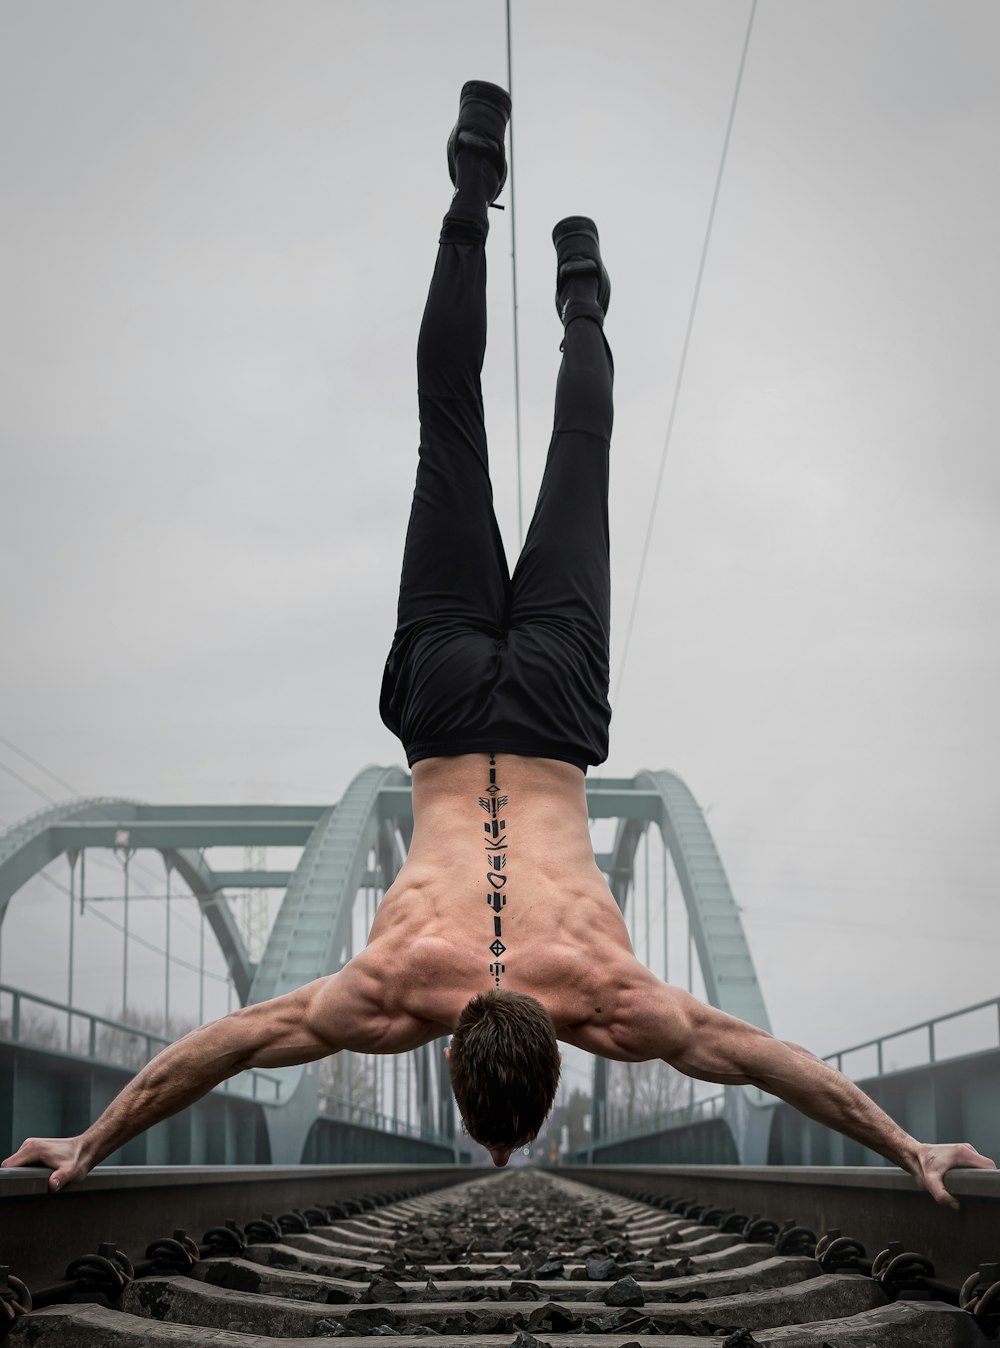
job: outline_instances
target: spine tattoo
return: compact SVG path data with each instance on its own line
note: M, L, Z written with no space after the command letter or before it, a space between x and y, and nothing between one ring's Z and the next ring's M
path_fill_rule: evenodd
M506 854L507 850L506 823L501 814L508 802L508 797L501 795L496 782L496 766L495 755L490 753L489 785L486 796L478 798L480 805L489 817L484 826L486 837L485 847L487 864L486 879L489 887L486 896L487 905L492 909L494 938L489 948L494 960L489 965L489 971L494 976L496 988L500 986L500 979L506 968L499 958L507 951L501 937L501 912L506 903Z

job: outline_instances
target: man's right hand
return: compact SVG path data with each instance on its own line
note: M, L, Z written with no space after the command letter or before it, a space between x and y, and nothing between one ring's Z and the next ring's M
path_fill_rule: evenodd
M1 1163L4 1168L39 1165L51 1167L53 1172L49 1177L48 1186L51 1192L57 1191L70 1182L84 1177L92 1167L85 1157L82 1137L51 1139L29 1138L9 1157Z
M920 1144L911 1170L918 1185L923 1188L940 1204L958 1210L960 1205L943 1184L943 1177L948 1171L957 1167L970 1168L997 1169L994 1160L979 1153L970 1143L955 1144Z

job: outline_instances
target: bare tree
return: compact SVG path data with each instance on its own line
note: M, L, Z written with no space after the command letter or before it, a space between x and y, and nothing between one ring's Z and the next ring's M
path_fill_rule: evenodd
M61 1048L65 1046L66 1032L66 1019L50 1008L31 1008L22 1003L19 1019L18 1042L40 1048ZM9 1039L12 1032L11 1018L0 1019L0 1039Z
M607 1085L609 1133L644 1126L686 1104L690 1097L690 1084L688 1079L661 1059L638 1063L609 1063Z
M321 1093L328 1098L335 1111L350 1105L354 1108L374 1111L376 1104L376 1076L373 1062L360 1055L344 1051L321 1060L319 1064L319 1084Z
M120 1028L116 1025L98 1024L95 1039L95 1057L137 1071L163 1047L162 1039L172 1042L197 1027L196 1022L185 1018L171 1017L165 1036L162 1012L129 1007L121 1024L129 1028ZM152 1037L147 1043L147 1034Z

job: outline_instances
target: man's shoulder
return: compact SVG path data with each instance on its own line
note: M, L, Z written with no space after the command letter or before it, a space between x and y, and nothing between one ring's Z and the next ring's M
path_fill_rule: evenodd
M372 996L376 997L384 1012L391 1016L406 1015L447 1027L442 1033L450 1030L471 993L469 988L472 972L462 944L439 934L418 931L411 935L395 929L371 941L356 959Z
M654 975L632 953L609 961L605 969L604 986L588 1017L576 1024L567 1024L560 1030L560 1038L590 1052L619 1061L644 1061L663 1056L664 1045L671 1039L673 1025L683 1016L683 1004L689 995L665 983Z
M405 967L396 961L391 951L380 949L381 941L369 945L334 974L316 984L310 1016L338 1042L338 1046L364 1052L387 1053L401 1052L428 1042L449 1032L452 1026L444 1017L448 1008L441 998L422 997L413 989L424 980L413 966Z

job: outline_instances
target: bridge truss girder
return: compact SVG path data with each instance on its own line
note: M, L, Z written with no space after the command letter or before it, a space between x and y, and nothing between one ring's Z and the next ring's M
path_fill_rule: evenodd
M169 844L183 837L183 822L173 818L168 821L157 821L153 808L125 798L106 797L65 803L36 813L0 837L0 924L13 894L34 875L64 853L73 858L90 846L115 850L119 836L128 833L128 848L150 847L160 851L164 864L179 873L202 909L226 961L238 997L245 1002L250 989L251 971L245 947L228 905L217 900L218 885L212 871L198 850ZM201 823L192 809L189 823L193 828Z

